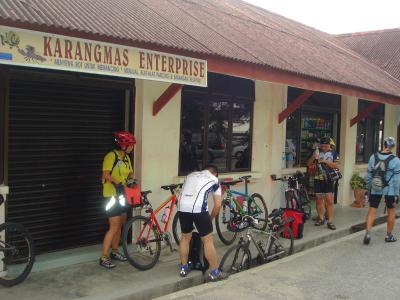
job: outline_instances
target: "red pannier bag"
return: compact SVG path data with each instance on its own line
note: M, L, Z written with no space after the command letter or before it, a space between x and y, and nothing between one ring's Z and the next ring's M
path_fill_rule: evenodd
M285 219L290 219L291 221L284 224L284 225L292 229L294 239L301 239L303 236L304 223L305 221L304 217L304 213L300 211L295 209L283 208L284 212L283 217Z
M141 206L141 191L139 185L135 184L133 184L133 185L129 187L125 187L125 196L126 194L128 204L134 207L137 207Z

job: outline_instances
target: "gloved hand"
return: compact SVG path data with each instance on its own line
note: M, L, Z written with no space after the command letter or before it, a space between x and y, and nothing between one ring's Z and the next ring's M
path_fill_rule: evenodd
M137 184L137 180L135 179L129 178L127 181L127 185L128 187L132 187L133 185Z
M125 188L123 184L121 183L117 184L114 185L116 190L117 195L124 195L125 193Z

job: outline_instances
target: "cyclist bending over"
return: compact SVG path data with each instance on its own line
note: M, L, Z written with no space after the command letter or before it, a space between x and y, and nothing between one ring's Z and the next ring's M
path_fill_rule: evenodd
M208 276L208 281L217 281L227 278L229 275L221 271L218 267L216 251L213 242L213 228L212 221L218 213L221 206L221 188L217 179L218 171L215 166L209 165L203 171L193 172L186 177L178 202L179 220L180 222L182 235L180 243L180 251L181 267L180 276L185 277L189 271L188 261L189 247L192 236L193 224L195 224L204 245L204 249L205 255L210 265L211 271ZM214 202L214 207L210 215L208 211L208 197L211 192Z

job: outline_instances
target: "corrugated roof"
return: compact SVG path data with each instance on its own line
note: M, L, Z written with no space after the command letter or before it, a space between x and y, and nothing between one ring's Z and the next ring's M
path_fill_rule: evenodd
M55 0L0 0L0 24L20 24L39 25L64 30L88 33L95 39L106 37L152 45L185 50L204 55L217 56L272 68L348 86L356 87L389 95L400 97L400 82L350 50L335 37L239 0L72 0L67 1Z
M394 28L396 29L391 29L347 34L337 35L338 38L348 45L351 49L360 54L396 78L400 80L400 28Z

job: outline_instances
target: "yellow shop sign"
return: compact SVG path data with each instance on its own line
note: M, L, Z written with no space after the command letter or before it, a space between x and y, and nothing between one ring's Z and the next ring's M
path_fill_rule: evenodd
M207 61L198 59L143 49L70 37L8 27L0 25L0 64L14 65L79 72L162 81L187 85L207 87Z

